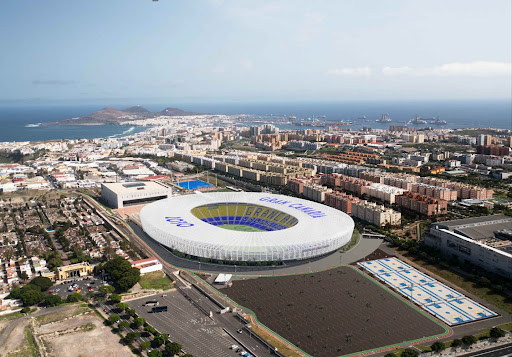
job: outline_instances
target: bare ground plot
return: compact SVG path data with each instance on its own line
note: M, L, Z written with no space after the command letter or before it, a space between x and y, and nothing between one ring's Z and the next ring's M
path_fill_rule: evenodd
M317 273L270 278L261 278L242 281L233 281L233 287L221 290L237 302L253 311L257 316L259 321L307 353L316 357L334 357L404 342L445 333L445 328L438 324L355 270L349 267L342 267Z
M44 325L53 322L60 321L66 318L75 316L91 311L88 307L75 304L66 306L62 309L56 312L49 314L42 315L35 318L37 325Z
M54 357L80 356L85 357L99 357L103 356L116 357L124 357L133 356L129 348L119 343L119 336L112 333L110 328L104 325L104 321L89 308L80 304L74 304L67 306L61 306L60 309L44 315L35 317L34 336L39 341L39 345L44 347L46 355Z
M42 335L62 331L74 330L83 326L93 324L96 326L103 324L93 312L88 314L84 315L66 319L58 322L42 325L37 328L36 332L40 335Z
M92 331L66 334L53 337L47 336L42 338L50 353L51 356L60 357L67 357L71 356L82 357L129 357L133 356L129 348L120 344L118 336L112 333L109 327L103 325L102 321L98 317L96 327Z
M14 328L10 333L5 341L1 347L0 345L0 355L3 356L19 355L20 356L27 355L31 355L29 350L28 345L26 338L26 328L29 324L30 320L24 318L20 318L11 322L11 323L16 324Z

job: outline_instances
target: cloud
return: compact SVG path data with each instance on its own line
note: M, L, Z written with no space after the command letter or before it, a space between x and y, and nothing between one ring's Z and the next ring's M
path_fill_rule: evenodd
M31 82L33 83L31 84L38 85L44 85L61 86L72 85L78 83L74 80L35 80Z
M370 67L366 66L366 67L345 68L335 69L330 70L326 73L329 75L336 76L371 76L373 71Z
M382 74L392 76L398 75L419 76L468 76L481 77L486 76L509 75L512 73L512 63L508 62L476 61L471 62L455 62L432 67L412 68L407 66L401 67L384 67L382 70Z
M245 70L252 70L254 67L254 65L252 61L247 59L243 59L245 60L241 60L240 63Z
M185 80L181 79L157 79L153 80L149 79L145 79L141 80L137 79L122 79L118 81L121 85L122 83L123 88L130 88L134 86L138 86L140 88L176 88L181 86L185 84Z
M224 73L226 70L226 66L221 64L218 64L213 67L211 71L213 72L211 73Z
M298 33L296 37L296 42L302 45L307 43L315 39L325 30L323 25L326 17L316 12L306 13L302 22L299 28Z
M402 66L404 67L385 67L382 69L382 73L385 75L406 75L410 74L414 71L413 68L406 66Z

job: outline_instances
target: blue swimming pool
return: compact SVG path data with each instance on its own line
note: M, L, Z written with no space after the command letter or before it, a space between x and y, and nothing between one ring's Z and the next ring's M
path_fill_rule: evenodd
M191 180L193 181L188 181L177 183L180 187L190 190L192 190L204 188L213 187L213 185L207 183L199 180Z

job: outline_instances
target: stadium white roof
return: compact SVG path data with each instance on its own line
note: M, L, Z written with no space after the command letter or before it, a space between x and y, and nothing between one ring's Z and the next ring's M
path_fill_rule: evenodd
M228 260L252 260L261 261L303 259L328 253L344 245L350 240L354 226L353 220L343 212L322 204L288 196L259 193L236 192L199 193L165 199L149 204L141 210L140 217L144 229L152 238L169 247L196 256ZM299 222L290 228L272 231L249 232L228 230L204 222L191 213L192 208L214 203L243 203L259 205L280 211L296 218Z

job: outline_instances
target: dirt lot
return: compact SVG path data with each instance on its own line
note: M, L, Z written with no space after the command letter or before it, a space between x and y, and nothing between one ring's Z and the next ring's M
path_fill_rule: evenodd
M54 357L80 356L85 357L99 357L103 356L116 357L129 357L133 356L129 348L119 343L119 336L112 333L110 328L104 325L103 320L99 317L89 308L80 304L71 305L39 310L28 317L13 316L13 318L7 317L0 319L0 356L15 357L41 355L43 351L37 351L42 345L46 351L46 355ZM37 340L38 345L34 344Z
M261 278L242 281L233 281L233 287L221 290L239 303L255 312L260 322L309 354L319 357L332 357L390 345L444 333L445 329L350 267L342 267L318 273L271 278Z
M57 357L66 357L70 356L83 357L131 357L133 355L127 346L122 346L119 342L119 337L111 332L110 328L103 325L98 318L96 323L96 327L92 331L66 334L54 337L43 337L45 344L49 346L51 350L50 355Z
M55 332L75 329L88 324L93 324L97 326L102 323L97 316L92 313L83 315L71 318L53 323L42 325L37 328L37 333L42 335Z
M65 309L60 310L60 311L45 315L36 317L37 325L41 326L50 323L62 320L68 317L79 315L90 310L89 308L74 304L74 305L65 306Z
M103 320L87 307L82 307L77 305L73 305L68 309L49 315L38 317L35 332L36 337L43 343L48 354L57 357L77 356L88 357L99 357L103 356L118 357L133 356L128 347L124 346L119 343L119 337L111 332L111 329L103 324Z
M27 319L21 319L17 320L9 321L16 324L13 330L11 331L6 340L0 348L0 355L3 356L12 356L10 355L23 356L30 355L28 344L26 340L26 329L30 321Z

